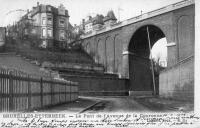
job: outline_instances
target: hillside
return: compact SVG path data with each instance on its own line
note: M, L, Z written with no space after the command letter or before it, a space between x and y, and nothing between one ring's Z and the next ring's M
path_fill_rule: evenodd
M4 53L7 53L12 52L28 61L28 63L31 63L41 68L49 69L59 71L66 70L64 71L81 72L89 72L91 71L100 72L98 71L103 72L104 69L103 66L96 63L95 62L90 55L88 55L85 51L80 48L64 49L46 49L31 47L30 42L28 41L21 42L18 40L17 39L14 43L12 40L12 43L7 43L6 47L4 49Z
M45 70L42 68L36 65L31 63L24 58L20 56L18 56L14 53L1 53L0 56L0 65L1 67L5 67L9 69L14 69L25 72L29 74L30 74L41 77L48 76L50 76L50 73L46 70Z

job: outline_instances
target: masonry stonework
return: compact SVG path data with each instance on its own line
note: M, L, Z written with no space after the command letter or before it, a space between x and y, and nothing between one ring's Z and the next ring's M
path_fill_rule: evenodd
M181 61L190 56L194 55L194 3L186 6L157 15L151 17L143 18L150 13L139 16L142 19L135 22L129 23L130 19L123 22L127 22L127 25L122 25L118 27L114 26L109 31L105 31L85 37L81 41L81 42L85 50L91 55L92 55L97 62L104 65L105 69L105 72L119 74L119 77L125 78L129 79L129 91L139 91L143 92L148 91L152 91L152 77L149 68L145 69L140 63L150 66L148 58L147 57L145 61L141 59L137 59L132 56L135 56L134 52L140 49L132 49L132 47L140 40L138 36L134 38L134 36L139 30L141 33L141 38L146 37L147 35L144 29L145 27L149 26L150 30L151 42L151 47L158 40L166 36L167 42L167 56L168 54L167 63L167 69L172 67L177 64ZM143 42L144 48L142 45L137 47L141 47L142 52L148 56L149 54L148 49L145 49L147 42ZM159 87L163 89L167 92L170 88L165 87L167 83L160 83ZM163 90L160 90L160 94L162 95ZM164 78L162 74L160 80ZM176 86L172 84L169 87ZM194 61L191 61L193 66ZM191 67L189 70L193 70ZM165 77L169 77L167 74ZM122 22L118 24L123 24ZM145 39L142 40L145 41Z

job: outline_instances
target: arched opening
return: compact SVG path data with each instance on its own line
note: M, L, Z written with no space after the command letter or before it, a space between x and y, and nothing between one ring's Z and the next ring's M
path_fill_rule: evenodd
M105 51L106 55L106 69L107 73L113 73L114 71L114 59L115 61L114 54L114 46L115 48L114 43L111 37L107 37L105 41L106 53Z
M160 75L155 76L155 66L153 62L150 58L150 50L152 54L157 52L152 52L152 49L155 44L156 47L157 43L156 43L157 41L159 45L159 40L165 38L165 35L161 29L156 26L152 25L147 25L140 27L133 35L128 46L129 54L129 71L130 87L130 91L134 91L144 93L149 92L147 93L151 93L154 91L158 94L159 87L159 83L158 82L159 80L158 76ZM152 71L152 64L154 65ZM154 58L157 55L153 55ZM161 49L157 48L155 48L159 50ZM155 85L153 82L154 79ZM165 54L167 53L163 53L161 54Z
M155 63L159 66L164 68L167 67L167 41L165 36L164 38L162 38L155 42L151 49L152 54L152 58ZM151 59L151 55L149 58Z
M99 39L97 43L97 58L98 64L104 64L105 60L105 42L104 44L103 40Z

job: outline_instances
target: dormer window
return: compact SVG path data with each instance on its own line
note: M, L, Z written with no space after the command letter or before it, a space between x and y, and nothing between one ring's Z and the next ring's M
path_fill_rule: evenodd
M61 15L65 15L65 7L61 4L58 8L58 14Z

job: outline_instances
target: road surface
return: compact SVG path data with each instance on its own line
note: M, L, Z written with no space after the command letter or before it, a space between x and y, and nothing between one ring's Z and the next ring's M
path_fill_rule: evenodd
M41 112L54 112L61 113L59 112L70 113L81 113L85 112L89 113L110 112L143 112L150 111L150 109L144 106L133 99L134 98L123 96L125 97L78 97L80 98L76 101L71 103L68 103L61 105L53 107L47 109L39 110Z
M100 102L98 102L98 103L93 106L92 106L87 109L86 108L84 112L90 113L103 112L107 112L105 113L110 112L148 112L152 111L148 108L139 103L132 98L130 97L86 97L84 98L92 99Z

